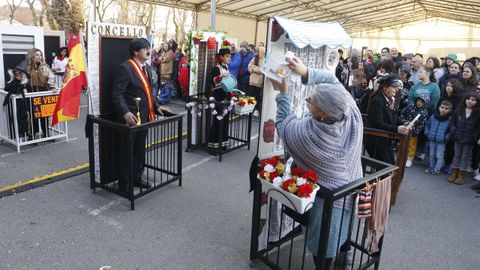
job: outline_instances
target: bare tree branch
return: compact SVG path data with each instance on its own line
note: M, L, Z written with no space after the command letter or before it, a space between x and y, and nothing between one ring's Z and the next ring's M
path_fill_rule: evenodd
M18 4L16 6L15 1L16 0L7 0L7 3L9 7L10 11L10 24L14 23L13 22L14 16L14 14L19 7L23 1L24 0L20 0Z

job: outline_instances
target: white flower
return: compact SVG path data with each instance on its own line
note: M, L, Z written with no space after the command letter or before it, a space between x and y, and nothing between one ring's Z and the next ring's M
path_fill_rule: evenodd
M209 105L207 104L205 104L204 107L204 109L209 109Z
M306 179L302 177L298 177L296 182L297 186L300 186L307 183L307 180Z
M195 106L195 102L188 102L186 105L187 108L191 108L191 107Z
M230 106L234 106L235 104L236 103L232 100L231 99L229 107Z
M283 183L283 179L279 176L278 176L274 178L272 182L273 185L279 188L281 188L281 187Z
M231 100L234 101L234 102L238 100L236 97L232 97Z
M223 118L223 116L217 115L217 120L222 120Z
M209 105L211 109L215 108L215 104L214 103L210 103Z
M223 112L224 115L228 113L228 110L226 109L224 109Z
M215 98L213 97L211 97L210 96L209 101L215 101Z
M269 164L267 164L264 168L265 171L271 173L276 171L276 169L273 165Z
M201 116L201 112L199 112L196 114L200 117Z
M212 115L217 115L219 113L215 110L212 110Z

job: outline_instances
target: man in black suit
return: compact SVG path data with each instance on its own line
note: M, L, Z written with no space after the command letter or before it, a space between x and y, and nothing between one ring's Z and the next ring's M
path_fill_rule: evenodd
M160 107L153 96L151 86L153 83L151 68L146 62L150 57L150 44L146 39L142 38L133 39L129 44L130 59L122 63L115 77L112 96L118 122L127 124L131 126L155 120L155 114L162 115L170 110ZM149 188L151 185L141 179L143 172L145 160L145 144L147 131L143 131L133 133L132 142L133 140L133 177L134 175L133 185L142 188ZM135 99L140 100L138 107ZM136 118L139 114L140 119ZM121 174L125 176L126 172Z

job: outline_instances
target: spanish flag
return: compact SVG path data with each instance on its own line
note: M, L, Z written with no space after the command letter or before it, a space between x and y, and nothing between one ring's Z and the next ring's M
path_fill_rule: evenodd
M80 109L80 97L83 86L87 86L85 55L84 45L81 31L81 29L75 39L71 33L67 46L69 49L69 60L65 72L65 76L63 80L62 88L60 92L52 118L52 126L53 126L60 122L79 119Z

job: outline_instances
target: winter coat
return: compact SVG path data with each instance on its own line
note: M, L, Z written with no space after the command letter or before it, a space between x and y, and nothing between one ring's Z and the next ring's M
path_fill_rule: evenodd
M412 128L412 133L410 133L414 136L418 136L423 130L425 126L426 121L428 117L428 111L427 106L428 102L426 102L426 104L421 108L417 108L415 103L411 104L410 104L403 110L401 114L401 118L400 118L402 122L412 121L419 113L420 115L419 119L415 122L415 123Z
M178 78L180 66L180 61L183 56L183 52L182 54L180 51L175 53L175 57L173 62L172 77L173 81L178 83Z
M460 81L462 80L462 76L461 72L460 72L456 74L452 74L448 72L444 72L446 73L440 78L439 83L440 89L444 90L448 81L448 80L453 79L451 78L457 79Z
M264 80L264 76L260 69L264 61L265 57L265 52L264 48L259 48L258 60L258 64L256 66L255 62L256 56L251 59L248 65L248 70L250 74L249 85L254 86L260 88L262 88Z
M438 103L438 107L441 105L442 101L447 100L451 102L453 106L451 111L455 111L462 99L464 93L462 92L450 97L448 95L445 91L442 91L441 97Z
M479 85L477 83L473 84L470 83L463 79L464 80L461 80L462 85L465 93L469 93L473 92L478 93L478 89Z
M240 68L241 59L241 54L240 52L236 52L231 55L231 60L229 66L228 64L228 69L231 74L232 75L238 80L238 75Z
M445 70L442 68L437 68L435 69L434 70L434 76L437 84L440 84L440 80L445 74Z
M249 83L250 76L250 72L248 70L248 66L251 59L254 58L254 54L251 52L247 50L246 56L241 53L243 52L239 52L240 56L240 65L237 79L238 83Z
M480 117L480 113L477 111L472 111L470 117L466 118L465 110L461 111L457 109L452 117L450 128L451 126L453 141L465 144L475 144L479 136L480 129L479 125Z
M451 136L450 126L451 118L449 115L442 117L437 113L431 116L430 116L425 127L425 135L430 142L441 143L445 143L449 141Z
M431 82L427 84L424 84L421 82L418 83L414 84L410 89L408 93L408 102L409 104L413 104L415 100L416 97L423 96L428 96L429 100L427 108L433 110L437 105L440 98L440 89L437 83Z
M172 78L173 69L174 53L173 51L169 50L167 51L162 53L161 58L161 71L160 76L161 78L170 79Z

